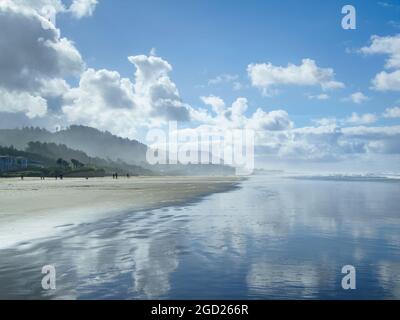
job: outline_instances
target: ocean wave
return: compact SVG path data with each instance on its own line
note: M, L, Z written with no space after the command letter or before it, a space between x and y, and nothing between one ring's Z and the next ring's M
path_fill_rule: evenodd
M364 174L308 174L288 175L287 177L292 179L313 180L336 181L358 181L363 182L361 181L370 182L400 182L400 174L385 174L368 173Z

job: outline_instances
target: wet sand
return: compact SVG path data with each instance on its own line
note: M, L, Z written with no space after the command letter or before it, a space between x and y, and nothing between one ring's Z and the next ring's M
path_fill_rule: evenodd
M232 177L133 177L129 179L124 177L117 180L111 178L79 179L66 179L62 180L48 179L42 182L39 178L11 179L0 179L0 248L11 246L15 244L41 237L48 236L56 232L58 228L78 225L84 223L88 223L126 211L134 211L152 209L173 205L179 205L216 192L222 192L232 189L240 182L240 178Z

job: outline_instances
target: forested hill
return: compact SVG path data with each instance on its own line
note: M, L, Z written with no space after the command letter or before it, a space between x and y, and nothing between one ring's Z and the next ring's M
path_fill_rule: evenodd
M102 159L98 157L90 157L82 151L70 149L65 145L58 145L54 143L29 142L24 151L11 147L0 147L0 155L4 155L18 157L23 157L29 160L29 168L26 170L27 176L52 176L62 174L65 176L87 176L90 171L94 176L111 175L116 172L122 175L130 174L131 175L155 175L152 171L136 165L131 165L121 161L115 161ZM33 166L30 165L33 162L37 163Z
M73 126L58 132L51 132L44 129L36 128L8 129L0 129L0 146L13 146L17 149L24 150L28 147L29 142L53 143L66 146L71 149L83 151L90 157L97 157L105 159L109 159L115 161L123 161L129 164L140 164L145 161L147 149L147 146L135 140L126 139L118 137L108 132L103 132L94 128L83 126Z
M51 132L47 130L38 128L6 129L0 129L0 146L7 147L13 147L19 150L28 152L48 158L61 158L69 160L74 159L86 164L93 164L95 158L97 167L109 167L112 162L112 167L131 166L137 167L133 172L141 172L138 174L152 174L155 172L159 174L170 175L230 175L234 174L234 169L228 166L207 164L199 165L149 165L146 160L147 146L135 140L125 139L114 135L108 132L104 132L90 127L74 125L66 129L56 132ZM130 173L132 168L126 168Z

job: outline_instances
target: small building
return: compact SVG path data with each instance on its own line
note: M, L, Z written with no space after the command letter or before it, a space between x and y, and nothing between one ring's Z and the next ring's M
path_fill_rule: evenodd
M31 160L27 160L28 164L27 162L27 166L31 167L40 168L44 168L45 166L42 162Z
M28 161L26 158L22 157L16 157L5 155L7 156L0 156L0 172L12 171L16 170L27 169L28 165Z

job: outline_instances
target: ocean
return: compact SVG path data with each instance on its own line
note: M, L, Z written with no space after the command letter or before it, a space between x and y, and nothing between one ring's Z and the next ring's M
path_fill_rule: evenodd
M72 228L59 227L60 232L50 237L23 243L11 248L0 250L0 299L28 299L400 299L400 180L392 177L358 176L289 176L267 175L250 177L232 191L214 194L183 205L141 212L122 212L116 217L79 225ZM53 265L56 271L56 289L47 291L41 287L43 265ZM342 268L349 265L355 268L356 289L346 290L342 286Z

